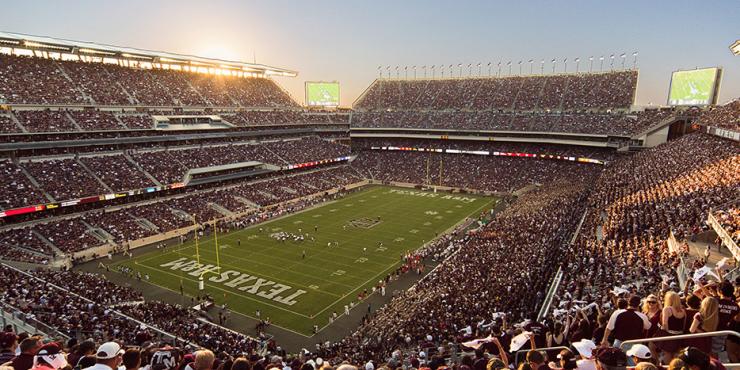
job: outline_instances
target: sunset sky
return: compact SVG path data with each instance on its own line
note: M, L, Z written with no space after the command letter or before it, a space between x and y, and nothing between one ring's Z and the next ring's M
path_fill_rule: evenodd
M534 71L539 72L539 60L546 60L545 72L552 71L551 59L557 58L556 70L562 72L564 58L568 58L568 72L575 72L574 58L580 57L580 71L588 70L588 56L606 56L605 68L610 54L628 53L627 65L632 66L632 52L638 51L639 75L637 105L666 104L671 70L722 65L724 72L720 103L740 96L740 57L733 57L728 48L740 35L737 18L740 13L740 4L737 0L705 1L426 1L273 0L265 1L163 1L157 0L97 1L2 1L3 14L0 30L218 58L256 62L297 70L298 77L277 79L300 103L304 100L303 83L312 80L340 81L341 87L341 104L348 107L378 75L378 66L390 66L395 77L395 67L415 65L464 65L482 63L513 62L512 72L519 73L517 62L523 60L523 73L529 73L528 59L535 60ZM614 67L621 68L621 62L617 56Z

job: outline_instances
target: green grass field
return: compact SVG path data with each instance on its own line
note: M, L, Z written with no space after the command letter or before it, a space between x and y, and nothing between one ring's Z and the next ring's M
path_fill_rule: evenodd
M186 295L197 295L199 275L203 274L206 291L220 304L225 301L232 311L252 317L260 310L262 318L269 317L273 324L304 335L311 335L314 324L321 328L327 325L333 310L342 315L344 305L357 300L358 293L371 288L399 265L404 251L417 249L469 216L475 216L494 205L494 199L480 196L425 192L409 189L374 186L304 211L245 229L218 235L220 271L216 266L217 260L214 237L202 238L198 244L200 265L197 260L195 242L148 253L120 263L150 276L150 283L178 292L181 284ZM278 241L273 235L280 232L307 234L304 241ZM326 245L337 241L336 247ZM361 304L358 309L367 309Z

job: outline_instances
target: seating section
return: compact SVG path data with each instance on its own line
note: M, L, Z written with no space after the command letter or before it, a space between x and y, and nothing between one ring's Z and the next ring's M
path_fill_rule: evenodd
M43 193L36 188L28 179L22 171L22 169L12 162L7 160L0 160L0 209L10 209L30 205L42 203L46 201Z
M722 106L718 106L704 113L698 118L697 123L702 125L718 127L735 131L740 132L740 99L736 99Z
M647 110L626 114L605 114L570 113L558 114L528 113L494 113L487 111L472 112L468 111L452 112L429 111L421 112L410 111L400 112L357 112L353 114L351 124L353 128L413 128L459 130L523 131L621 135L626 136L638 133L667 118L673 113L669 110Z
M637 83L637 71L619 71L613 72L566 75L490 78L470 78L439 80L377 80L359 100L354 108L362 110L407 109L426 110L464 109L487 110L494 109L523 111L540 110L627 109L633 104Z
M297 103L272 80L261 78L213 77L171 70L153 70L137 69L108 64L56 60L0 54L0 102L17 104L136 105L159 106L209 106L289 108L298 108Z

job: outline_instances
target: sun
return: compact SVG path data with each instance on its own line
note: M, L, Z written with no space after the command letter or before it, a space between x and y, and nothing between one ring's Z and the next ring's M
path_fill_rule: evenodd
M238 61L244 58L239 56L237 52L232 48L226 45L222 44L210 44L200 49L196 55L202 57L217 59L234 61Z

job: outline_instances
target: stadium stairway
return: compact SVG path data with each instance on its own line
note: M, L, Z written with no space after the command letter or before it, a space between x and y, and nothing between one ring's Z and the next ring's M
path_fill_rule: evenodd
M31 229L31 233L38 239L43 243L48 246L53 250L56 255L62 255L65 253L64 252L60 250L57 246L45 237L33 229Z
M33 186L42 193L47 200L51 202L56 202L56 199L54 198L41 187L36 179L18 162L17 158L13 159L14 164L19 167L21 171L26 177Z
M227 217L231 217L234 216L234 212L233 212L222 206L216 203L208 203L209 206L222 215Z
M23 133L28 133L28 131L20 122L15 115L16 114L11 114L8 116Z
M147 171L138 164L128 153L124 152L123 155L126 160L130 163L138 170L142 173L151 181L156 185L161 187L163 186L161 182L160 182L153 176Z
M65 116L72 124L75 127L76 131L85 131L68 112L65 112Z
M78 158L76 158L76 163L77 163L91 176L102 186L108 191L112 193L114 192L112 188L111 188L105 183L92 171Z
M240 202L250 207L251 208L259 208L261 207L257 204L243 197L239 196L234 196L235 199Z

